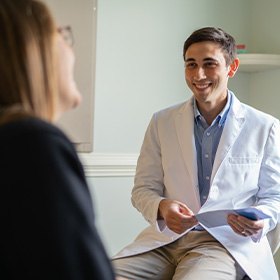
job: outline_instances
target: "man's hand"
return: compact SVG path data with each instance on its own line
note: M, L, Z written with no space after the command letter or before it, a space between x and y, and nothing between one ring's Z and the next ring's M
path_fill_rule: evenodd
M236 233L243 236L250 236L255 234L262 230L264 226L264 221L262 220L252 220L242 216L233 214L229 214L227 219L228 223L235 233Z
M159 218L163 218L164 219L166 224L169 229L179 234L183 233L185 231L190 228L194 227L198 223L193 213L186 205L181 202L174 200L168 199L164 199L160 202L159 207Z

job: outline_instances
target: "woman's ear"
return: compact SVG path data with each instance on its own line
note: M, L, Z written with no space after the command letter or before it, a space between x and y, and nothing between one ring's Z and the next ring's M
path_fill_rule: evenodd
M234 76L239 66L240 62L238 58L235 58L233 62L230 64L229 69L228 76L231 78Z

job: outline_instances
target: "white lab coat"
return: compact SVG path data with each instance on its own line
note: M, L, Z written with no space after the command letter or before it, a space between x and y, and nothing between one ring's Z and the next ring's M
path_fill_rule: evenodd
M115 258L142 253L169 243L177 239L184 234L178 235L167 228L163 221L158 221L157 216L159 201L165 197L181 201L187 205L195 213L220 209L232 209L248 207L253 205L273 218L266 221L266 225L258 242L254 242L250 237L243 237L234 233L229 226L206 228L212 235L224 245L252 280L274 280L279 279L270 248L265 234L277 224L280 207L280 128L278 120L253 108L242 103L232 94L232 105L227 118L216 154L211 179L209 196L205 204L201 208L200 203L198 186L196 152L194 134L194 119L192 103L192 99L180 104L155 113L147 130L138 161L135 182L132 194L132 203L143 215L151 225L139 234L136 240L118 253Z

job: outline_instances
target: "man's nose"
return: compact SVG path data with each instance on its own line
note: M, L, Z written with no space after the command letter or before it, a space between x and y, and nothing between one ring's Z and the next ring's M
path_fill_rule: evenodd
M203 67L198 67L196 70L194 77L195 80L201 80L206 78L205 71Z

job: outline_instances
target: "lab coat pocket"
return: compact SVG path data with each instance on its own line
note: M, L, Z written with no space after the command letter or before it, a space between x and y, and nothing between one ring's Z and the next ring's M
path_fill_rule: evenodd
M228 159L230 164L246 165L249 164L249 165L254 164L258 164L259 162L259 157L255 156L251 157L243 157L239 156L237 157L229 157L229 159Z
M228 160L228 167L230 168L231 172L231 179L235 178L234 179L234 180L237 186L243 189L251 190L257 188L258 182L258 176L255 175L259 173L261 162L261 158L257 156L253 155L255 156L237 156L229 157Z

